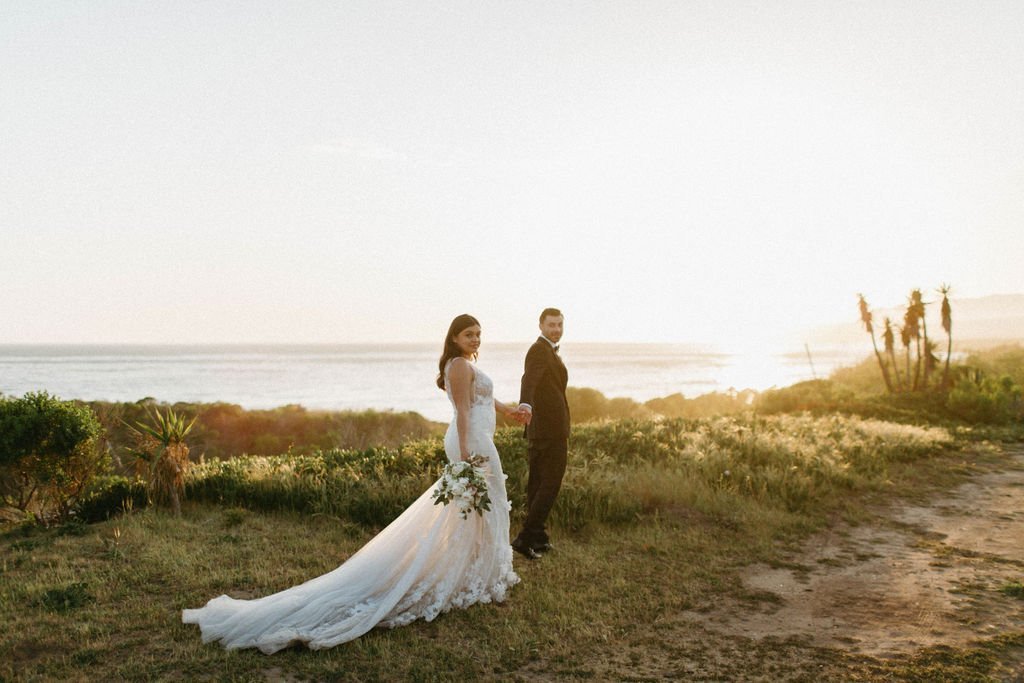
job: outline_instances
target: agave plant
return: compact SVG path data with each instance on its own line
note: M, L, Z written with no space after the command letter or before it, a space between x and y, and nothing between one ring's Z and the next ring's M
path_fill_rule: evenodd
M947 335L947 351L943 376L943 387L949 388L949 375L952 341L951 333L952 327L952 322L951 307L948 296L951 289L949 284L943 284L937 291L942 295L941 312L941 321L942 327Z
M911 345L915 332L912 328L912 322L906 314L904 317L904 324L899 328L900 336L900 340L905 350L905 361L906 359L905 372L906 384L909 386L911 382Z
M922 388L927 386L931 370L934 369L934 365L930 365L927 358L929 343L926 320L926 306L931 302L924 302L922 293L920 289L913 289L910 296L912 306L919 322L921 335L921 343L918 347L919 362L923 362L924 371L922 381ZM924 356L921 355L923 347L924 351Z
M889 393L893 393L893 386L885 363L878 348L873 325L873 315L863 294L858 294L858 303L861 320L872 341L874 352L882 374L884 382Z
M893 370L895 377L895 387L902 392L903 384L895 354L895 335L891 319L888 317L884 317L884 332L883 336L885 352Z
M916 299L912 291L904 316L904 327L907 331L909 339L915 343L916 349L916 360L914 366L912 389L916 392L920 385L920 380L923 358L921 346L921 328L919 315L923 312L923 306L919 305L918 296ZM909 359L910 348L908 344L908 357ZM908 384L909 382L909 365L908 367Z
M158 503L170 502L175 514L180 514L180 502L184 492L184 479L189 463L189 448L184 440L194 425L196 417L186 424L185 416L179 415L169 408L163 415L158 409L150 417L150 423L136 422L135 426L125 423L138 437L137 447L129 451L145 469L150 498Z

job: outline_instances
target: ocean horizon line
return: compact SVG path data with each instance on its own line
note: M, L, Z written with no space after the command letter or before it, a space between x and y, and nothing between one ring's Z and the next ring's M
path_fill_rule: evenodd
M332 344L316 343L288 344L239 343L227 344L0 344L0 392L10 396L41 389L66 398L109 401L134 401L150 396L166 402L228 402L252 409L297 405L313 410L375 410L413 411L437 421L451 414L446 396L433 386L441 350L438 344L423 342L349 343ZM827 375L835 367L860 361L867 353L825 348L813 353L813 369L804 349L759 349L735 353L705 345L652 343L571 342L564 345L561 353L570 369L571 386L595 389L610 398L627 397L639 402L680 393L690 397L722 390L763 389ZM480 355L479 367L490 376L505 398L518 394L525 355L530 342L490 342Z

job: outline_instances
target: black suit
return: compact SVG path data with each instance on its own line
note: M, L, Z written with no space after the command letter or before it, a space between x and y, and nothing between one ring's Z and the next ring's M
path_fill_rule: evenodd
M565 366L546 338L539 337L527 353L521 385L520 402L532 406L532 419L524 431L529 443L529 478L527 488L527 519L515 543L536 548L550 541L544 526L559 490L566 467L570 417L566 393L568 374Z

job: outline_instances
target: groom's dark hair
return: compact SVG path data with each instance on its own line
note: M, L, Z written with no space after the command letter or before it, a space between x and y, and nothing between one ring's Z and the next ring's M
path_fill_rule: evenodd
M544 319L549 316L554 317L562 316L563 315L559 309L555 308L545 308L540 315L539 322L543 323Z

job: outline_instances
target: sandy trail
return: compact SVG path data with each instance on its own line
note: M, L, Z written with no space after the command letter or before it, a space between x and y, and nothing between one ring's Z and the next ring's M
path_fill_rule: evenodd
M748 604L721 604L711 611L688 613L687 617L711 632L756 639L797 637L815 645L875 656L895 656L933 645L962 646L979 639L1024 630L1024 602L1001 591L1012 583L1024 581L1024 448L1007 449L1003 465L973 478L928 504L899 504L880 512L877 518L861 526L833 528L811 538L784 569L754 564L742 574L747 588L765 598L755 610Z

